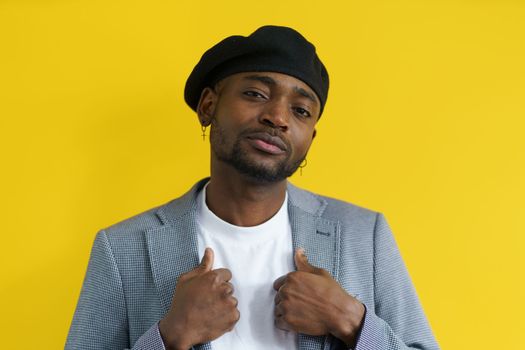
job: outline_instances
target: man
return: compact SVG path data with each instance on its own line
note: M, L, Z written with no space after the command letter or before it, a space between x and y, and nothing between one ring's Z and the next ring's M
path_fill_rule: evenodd
M382 215L353 205L298 189L285 180L303 163L316 133L315 127L325 105L328 89L328 75L312 44L293 29L266 25L247 37L235 36L226 38L206 52L189 77L185 89L185 101L196 111L203 129L210 125L211 177L200 181L184 196L101 231L95 241L84 283L66 345L68 349L304 349L438 349L389 229Z

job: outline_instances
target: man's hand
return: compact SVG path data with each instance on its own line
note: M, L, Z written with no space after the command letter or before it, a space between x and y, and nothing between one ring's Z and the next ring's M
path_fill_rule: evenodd
M364 305L348 294L342 288L330 275L326 270L310 265L303 249L298 249L295 253L294 258L297 270L281 277L276 280L273 287L277 292L275 299L275 323L278 328L302 333L310 335L322 335L331 334L345 342L347 346L354 347L357 334L361 326L365 310Z
M232 275L228 269L218 269L212 270L214 258L214 254L212 248L206 248L200 265L193 270L181 275L178 281L170 310L159 323L159 329L164 342L167 349L182 349L186 350L194 345L214 340L226 332L231 331L238 320L240 316L237 306L237 299L233 297L234 288L230 282Z

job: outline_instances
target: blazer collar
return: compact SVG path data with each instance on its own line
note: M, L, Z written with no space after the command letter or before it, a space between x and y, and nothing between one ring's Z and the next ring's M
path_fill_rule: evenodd
M196 199L199 192L209 180L211 178L207 177L199 181L187 192L183 196L168 203L157 210L157 215L164 225L175 222L182 216L186 214L191 210L195 210L197 206ZM326 206L326 201L307 191L303 190L288 182L287 183L287 188L289 199L289 206L301 211L316 216L321 216Z
M183 196L160 207L156 213L163 225L146 231L146 238L153 276L158 292L164 314L168 311L171 304L177 281L180 275L195 268L199 263L198 254L196 212L197 205L196 198L198 193L210 178L205 178L198 182ZM292 242L294 250L300 247L304 248L311 264L326 269L337 281L338 273L339 247L339 223L322 217L323 212L327 205L325 200L309 192L300 189L288 182L287 188L289 201L288 208L292 232ZM310 336L299 334L298 339L300 349L324 349L329 346L328 337L320 336ZM196 349L211 349L211 345L208 343L197 346Z

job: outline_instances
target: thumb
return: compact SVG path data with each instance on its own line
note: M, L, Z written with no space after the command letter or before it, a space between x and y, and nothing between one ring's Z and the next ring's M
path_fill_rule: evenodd
M316 273L317 269L317 268L313 266L309 263L304 250L303 248L298 248L295 253L294 256L295 265L296 265L298 271L302 271L312 273Z
M209 247L205 249L203 257L200 264L198 268L202 271L205 272L211 271L213 267L214 259L214 254L213 249Z

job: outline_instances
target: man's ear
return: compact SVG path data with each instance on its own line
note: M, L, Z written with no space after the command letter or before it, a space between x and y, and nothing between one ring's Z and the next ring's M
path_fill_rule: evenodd
M201 125L206 126L210 125L216 106L218 98L217 93L213 89L209 87L205 87L202 91L197 107L197 114L199 118Z

